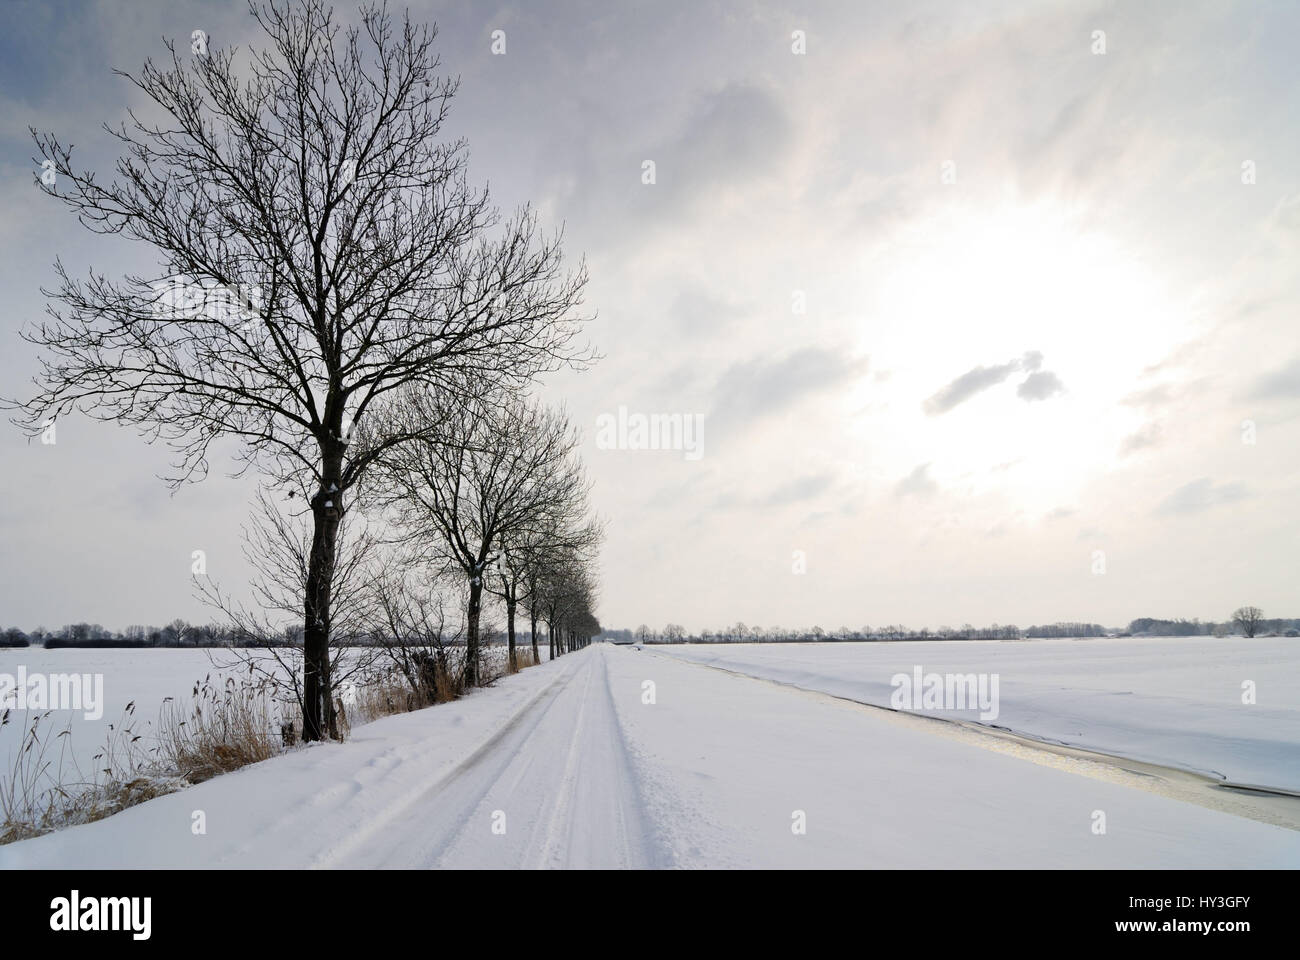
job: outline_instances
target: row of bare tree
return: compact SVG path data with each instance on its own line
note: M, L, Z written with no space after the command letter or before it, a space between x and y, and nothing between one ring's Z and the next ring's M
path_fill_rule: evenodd
M438 75L435 30L371 7L347 26L320 0L270 0L249 3L264 40L256 50L234 50L197 42L125 76L146 104L108 131L121 154L108 180L74 164L72 146L34 129L40 189L67 205L89 230L137 241L151 256L138 273L116 278L92 270L77 275L58 261L48 317L23 333L43 357L32 397L12 401L19 422L34 433L70 411L134 426L178 453L172 485L205 477L214 442L235 441L242 470L256 470L265 481L264 523L250 545L266 561L260 596L271 607L295 606L303 624L302 735L312 741L334 733L330 639L367 604L334 595L337 586L373 571L365 544L379 542L405 551L382 590L390 628L415 629L424 598L397 589L457 568L468 584L463 630L470 684L477 683L480 619L485 591L500 595L507 609L512 656L517 612L549 625L553 655L595 633L590 560L600 530L586 518L586 485L567 418L526 398L539 376L563 366L583 366L595 356L578 338L586 267L565 268L559 236L543 236L529 207L503 217L468 179L466 144L440 136L458 81ZM297 495L309 532L300 549L279 500Z

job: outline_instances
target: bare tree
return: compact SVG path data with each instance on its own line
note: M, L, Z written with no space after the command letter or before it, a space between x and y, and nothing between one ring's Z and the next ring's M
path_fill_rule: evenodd
M593 555L603 537L603 527L600 521L587 515L585 485L579 497L575 495L573 474L562 474L557 477L558 488L567 494L553 499L541 514L524 528L503 538L501 549L501 585L497 593L507 604L508 628L513 638L514 615L510 607L522 604L529 617L533 661L540 662L537 639L539 622L543 617L547 568L552 559L567 556L580 557Z
M288 511L263 489L258 495L252 519L244 528L244 558L253 572L251 609L240 603L209 579L195 579L198 596L209 606L220 611L231 625L228 648L222 658L211 657L219 668L235 663L276 691L285 691L305 719L307 702L301 633L288 624L301 613L302 601L311 573L313 534L311 519ZM334 637L353 642L364 639L374 620L374 594L369 588L375 563L376 540L369 530L363 528L351 536L339 538L339 548L331 571L332 629ZM351 655L337 643L329 650L328 671L335 687L366 676L374 659L373 651L353 646ZM338 697L331 697L324 722L330 737L341 738ZM344 524L361 523L359 515L344 520Z
M323 0L271 0L249 3L267 45L240 58L246 69L237 72L233 50L169 51L170 63L123 75L166 119L156 124L136 116L109 130L124 151L111 184L74 168L71 149L51 134L32 131L40 156L53 164L53 184L40 187L69 206L89 229L145 242L156 257L148 273L115 280L93 272L78 280L58 261L50 317L23 334L42 350L42 371L18 421L31 431L71 410L138 426L149 440L166 440L178 454L173 485L205 476L211 441L227 436L241 440L241 470L252 466L304 495L314 520L310 570L302 605L305 663L305 738L318 740L330 694L331 581L348 496L374 458L408 438L373 414L391 392L412 383L437 392L477 384L519 383L590 355L573 347L586 270L564 271L559 236L543 238L528 207L505 220L467 180L465 144L438 139L458 82L437 76L436 28L394 23L383 7L366 7L359 27L343 29ZM354 434L350 426L370 420L381 426Z
M435 560L451 562L462 571L468 583L466 622L466 665L468 686L478 684L479 622L485 588L501 574L502 549L534 542L560 518L566 518L585 501L587 481L574 453L579 438L562 411L550 410L509 393L467 402L410 391L395 414L400 430L423 434L420 440L393 449L380 463L381 500L389 509L407 544L424 546ZM516 593L513 589L507 599L512 652Z
M1234 611L1232 615L1232 620L1245 637L1250 638L1255 637L1259 630L1263 619L1263 612L1260 608L1253 606L1243 606Z
M544 565L538 584L538 601L548 628L552 659L576 648L574 642L588 623L594 622L595 584L590 572L590 558L574 548L554 552ZM581 639L587 639L599 631L598 623L596 630Z
M521 600L529 610L530 587L536 582L535 569L543 549L541 532L535 529L525 529L501 536L499 558L495 567L496 579L489 578L487 586L505 605L507 616L508 665L512 671L518 669L516 650L516 613ZM534 612L531 616L531 630L530 637L534 663L539 661L536 638L537 616Z
M460 694L463 685L464 660L454 663L449 651L463 638L463 629L449 627L441 574L417 569L414 565L395 563L378 572L371 583L377 618L372 634L411 690L410 707L424 706L437 701L440 695L450 699Z

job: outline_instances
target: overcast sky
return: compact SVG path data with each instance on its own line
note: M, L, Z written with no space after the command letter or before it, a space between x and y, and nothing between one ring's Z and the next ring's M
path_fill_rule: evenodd
M590 264L591 337L605 357L592 371L555 377L546 388L584 428L596 508L607 521L599 613L605 625L766 626L924 626L1088 620L1118 626L1137 616L1223 618L1247 602L1274 616L1300 616L1300 120L1300 6L1293 3L681 3L591 2L411 3L415 18L438 22L444 68L463 79L448 133L468 137L472 170L505 209L529 200ZM124 428L68 417L52 447L0 430L0 626L100 622L109 627L209 617L190 594L191 551L206 550L209 574L230 589L249 578L239 551L253 483L220 475L171 495L159 479L170 457ZM55 132L106 175L113 155L98 124L122 120L137 96L111 68L133 69L202 28L217 47L256 39L242 0L55 2L7 2L0 10L0 284L0 395L24 395L36 363L16 331L42 314L54 260L120 273L151 262L147 250L97 238L34 187L29 124ZM599 448L597 419L619 411L704 417L700 453ZM505 31L505 55L492 54L492 31Z

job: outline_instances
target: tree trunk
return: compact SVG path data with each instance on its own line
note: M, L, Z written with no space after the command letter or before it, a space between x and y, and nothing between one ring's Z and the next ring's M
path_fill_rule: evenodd
M320 740L327 735L337 739L338 733L332 698L329 651L332 583L337 554L337 542L342 510L341 493L338 487L342 465L342 451L329 451L323 457L322 488L312 500L313 522L313 538L304 597L304 653L303 741L310 742Z
M537 635L538 619L537 614L530 609L531 642L533 658L535 664L541 664L538 646Z
M512 595L508 593L506 602L507 610L508 661L510 671L513 672L517 670L515 623L515 612L516 602Z
M467 615L465 682L467 687L476 687L479 683L479 626L482 591L482 581L480 576L472 576L470 582L469 600Z

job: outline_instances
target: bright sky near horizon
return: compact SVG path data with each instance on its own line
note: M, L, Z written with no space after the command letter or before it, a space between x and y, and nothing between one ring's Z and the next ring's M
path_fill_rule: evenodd
M1137 616L1224 618L1247 602L1274 616L1300 616L1296 553L1300 532L1300 100L1300 6L1288 3L655 3L412 3L413 19L438 22L444 70L462 78L448 133L468 138L472 171L505 210L530 200L589 266L590 337L604 358L589 371L554 376L545 387L584 430L595 507L608 522L598 614L608 627L650 625L921 626L1078 620L1120 625ZM160 480L169 454L127 430L77 417L60 422L56 446L29 443L15 428L0 429L0 626L158 623L209 618L190 590L191 551L205 550L210 574L232 590L249 579L239 548L253 483L221 474L171 495ZM34 187L30 124L75 143L82 163L109 175L114 154L100 123L122 121L139 96L112 68L131 70L202 28L216 47L258 40L242 2L19 2L0 8L0 283L0 396L24 395L36 362L16 331L42 314L54 262L122 274L147 261L147 249L95 236ZM703 418L700 451L602 449L596 425L620 410ZM492 53L494 30L505 31L505 54Z

